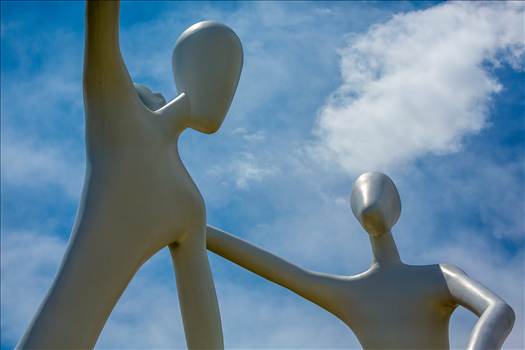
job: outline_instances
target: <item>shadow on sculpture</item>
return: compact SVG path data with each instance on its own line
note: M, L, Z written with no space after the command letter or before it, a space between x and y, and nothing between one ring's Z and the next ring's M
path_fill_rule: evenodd
M243 58L240 40L230 28L214 22L201 22L187 29L178 39L173 56L173 71L179 95L167 105L161 96L153 94L146 88L132 83L119 49L119 3L112 1L88 1L83 81L86 129L87 162L84 187L75 223L66 252L54 282L17 348L79 349L93 348L106 321L119 298L140 266L160 249L169 245L176 273L179 298L187 343L190 348L223 348L223 341L219 310L206 250L206 212L202 197L180 159L177 147L178 137L187 127L206 133L213 133L219 129L230 105L241 73Z
M480 284L470 278L459 268L443 264L438 265L416 266L404 264L401 260L391 232L400 215L401 205L398 192L392 180L384 174L371 172L361 175L354 184L351 199L352 211L369 235L373 253L373 260L369 270L354 276L339 276L307 271L242 240L208 225L207 238L208 249L255 273L292 291L325 309L339 318L352 330L365 349L449 349L448 329L450 316L459 304L479 316L469 340L468 349L499 349L512 328L515 316L512 308L496 295Z

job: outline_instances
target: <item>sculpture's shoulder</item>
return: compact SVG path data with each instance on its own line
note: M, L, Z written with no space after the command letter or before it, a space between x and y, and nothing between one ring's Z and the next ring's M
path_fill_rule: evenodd
M427 285L432 281L442 281L443 274L441 271L440 265L436 264L430 265L413 265L403 264L395 267L383 268L377 268L373 267L362 273L347 277L347 283L351 285L364 285L376 283L381 283L397 281L402 281L411 284L423 284Z
M430 265L405 265L396 271L392 271L389 281L393 284L393 280L397 280L399 286L397 292L400 294L408 295L414 300L419 300L423 303L430 302L435 305L450 305L450 295L447 281L443 273L439 264L432 264Z
M432 285L436 287L438 286L446 289L446 280L440 264L431 264L429 265L406 265L406 273L408 278L417 282L424 285Z
M465 271L458 267L454 265L446 264L439 264L440 269L446 284L448 291L452 294L455 289L465 281L469 278Z
M444 273L441 264L431 264L429 265L405 265L405 272L408 276L413 277L417 276L419 280L427 284L429 279L437 283L442 284L446 282L444 279Z
M467 274L460 268L456 266L448 264L439 264L440 269L445 279L448 280L452 279L455 277L463 276L467 276Z

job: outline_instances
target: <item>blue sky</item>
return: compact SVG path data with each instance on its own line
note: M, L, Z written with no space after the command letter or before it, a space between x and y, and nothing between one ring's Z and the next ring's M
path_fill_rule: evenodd
M217 3L193 2L124 2L121 11L121 47L132 78L171 99L176 94L171 69L171 52L178 35L191 24L204 19L218 20L236 30L244 46L245 62L236 97L220 132L210 136L187 130L180 140L181 156L205 198L209 222L306 268L337 274L355 274L367 268L371 258L366 235L352 216L348 202L353 181L363 171L378 170L390 174L400 191L404 210L393 232L403 260L412 264L447 263L458 265L507 300L518 314L516 324L504 347L508 349L524 348L524 310L525 172L524 3L515 2L456 3L414 2L239 2ZM1 2L1 335L1 349L13 348L51 283L66 245L80 195L84 165L84 133L81 81L84 19L83 2ZM341 321L301 298L210 253L227 348L359 348L356 339ZM143 266L117 305L97 344L99 348L148 348L185 347L170 256L165 249ZM457 310L451 322L451 346L463 348L476 318L467 311Z

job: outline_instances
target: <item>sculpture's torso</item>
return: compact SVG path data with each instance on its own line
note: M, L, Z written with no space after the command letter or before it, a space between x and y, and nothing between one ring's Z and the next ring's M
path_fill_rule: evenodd
M165 178L166 182L171 182L171 186L167 186L159 187L156 200L168 213L162 214L162 218L166 218L163 225L158 227L158 234L162 236L164 246L173 243L181 243L189 235L199 234L204 235L206 222L204 201L200 192L189 174L179 158L177 151L173 150L173 161L169 164L159 167L156 171L163 172L162 178Z
M345 282L344 295L346 301L340 317L353 331L365 349L390 348L403 349L412 348L423 349L436 348L445 349L449 348L448 335L448 322L451 314L455 307L452 301L439 265L419 266L400 265L384 269L372 269L360 275L351 277Z

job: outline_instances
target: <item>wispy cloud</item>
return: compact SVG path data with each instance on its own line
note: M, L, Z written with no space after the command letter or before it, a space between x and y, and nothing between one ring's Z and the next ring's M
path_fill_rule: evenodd
M274 166L265 166L261 164L261 161L256 160L253 154L249 152L241 152L243 153L238 153L236 158L230 165L226 165L222 167L213 167L208 170L208 174L212 177L218 179L224 183L233 182L238 189L247 189L250 183L255 183L263 181L267 177L274 175L280 170Z
M46 293L59 264L62 255L65 249L65 242L55 236L39 232L9 232L3 231L1 242L1 307L2 311L1 324L2 344L7 343L13 344L17 342Z
M2 181L3 185L10 186L30 188L34 188L51 186L57 186L59 190L64 191L70 198L78 199L80 195L82 181L84 176L81 160L76 158L72 155L66 153L63 146L53 146L48 143L11 135L3 135L2 140L1 155Z
M81 57L82 48L78 33L57 30L27 34L28 23L24 21L12 22L8 21L2 28L2 51L14 55L17 59L2 62L1 90L1 162L2 184L4 188L14 187L32 190L38 187L54 186L71 199L79 198L83 176L83 137L84 131L81 75L82 63ZM5 62L15 61L7 70Z
M264 141L266 136L264 131L260 130L253 132L249 132L246 128L240 127L233 130L232 134L234 135L238 135L244 140L248 142L260 142Z
M330 97L320 111L316 133L319 139L318 153L352 172L373 169L385 169L430 153L441 154L458 151L465 135L476 133L486 125L490 109L491 97L503 89L491 72L491 68L502 63L509 63L517 68L523 67L523 54L525 50L524 18L525 4L517 2L451 2L425 10L396 15L388 22L374 26L364 34L349 36L348 45L340 50L342 84Z

